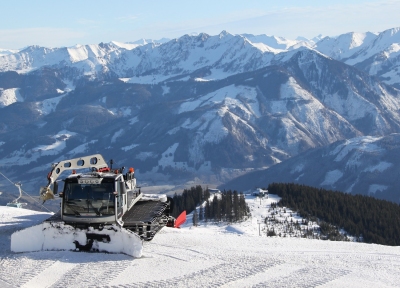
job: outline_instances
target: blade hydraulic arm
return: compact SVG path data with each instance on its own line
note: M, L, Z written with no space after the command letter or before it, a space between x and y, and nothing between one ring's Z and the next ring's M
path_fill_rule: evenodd
M57 179L62 172L68 170L73 170L87 168L95 168L99 169L108 167L107 163L104 159L101 154L96 154L88 156L66 160L61 161L57 163L52 164L52 170L47 174L48 183L46 187L42 187L40 191L40 198L44 201L54 198L54 194L50 189L51 184L53 184Z

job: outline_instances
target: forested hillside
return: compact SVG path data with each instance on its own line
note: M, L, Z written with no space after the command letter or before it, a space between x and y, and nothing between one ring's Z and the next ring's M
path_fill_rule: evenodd
M345 193L316 188L290 183L273 183L268 186L269 193L278 195L282 198L278 204L280 206L288 207L299 212L302 217L312 220L317 218L344 229L351 235L362 238L364 242L395 246L400 245L400 205L388 201L375 199L371 197L358 195L350 195Z
M216 221L237 222L242 220L249 215L249 209L245 201L243 193L229 190L222 193L211 194L208 188L204 189L199 185L196 186L189 189L184 189L183 193L180 195L175 194L173 198L173 210L172 215L176 217L185 210L188 214L194 212L194 223L196 226L199 220L210 221ZM196 211L195 210L197 206L201 206Z

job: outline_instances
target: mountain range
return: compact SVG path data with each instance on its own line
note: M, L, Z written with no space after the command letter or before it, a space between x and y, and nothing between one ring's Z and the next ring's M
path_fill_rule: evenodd
M369 153L370 161L359 161L358 169L349 169L347 163L332 156L325 158L327 170L320 169L318 178L313 169L299 170L298 174L289 172L302 163L304 167L317 167L323 156L339 148L330 145L363 145L363 139L388 139L395 144L387 146L379 144L385 149L396 147L400 128L400 79L398 70L400 39L400 27L377 33L352 33L312 40L303 39L291 40L274 36L245 34L233 35L225 31L213 37L204 33L193 36L185 35L177 39L145 40L128 43L114 42L58 48L31 46L23 50L0 53L0 169L14 180L25 182L32 190L43 184L51 163L88 154L100 153L118 165L134 165L141 180L150 182L177 183L199 178L204 183L220 184L251 171L269 168L256 173L265 173L269 178L265 181L274 181L279 173L287 175L286 181L306 179L308 184L345 190L350 193L373 194L378 191L381 198L398 201L391 191L397 189L395 181L388 182L397 168L396 163L378 153ZM382 162L385 169L374 169L382 175L371 180L367 186L358 184L364 181L359 173Z

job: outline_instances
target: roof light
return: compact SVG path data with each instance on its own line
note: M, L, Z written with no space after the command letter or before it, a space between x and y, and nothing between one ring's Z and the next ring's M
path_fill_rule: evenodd
M134 173L134 168L132 167L129 168L129 173Z

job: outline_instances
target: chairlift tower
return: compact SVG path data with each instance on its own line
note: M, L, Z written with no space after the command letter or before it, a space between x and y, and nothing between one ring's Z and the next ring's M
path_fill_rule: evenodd
M6 205L6 206L11 207L17 208L21 208L26 205L28 204L26 203L20 203L19 200L22 196L22 191L21 187L22 185L19 181L18 183L14 183L15 186L18 187L19 191L19 197Z

